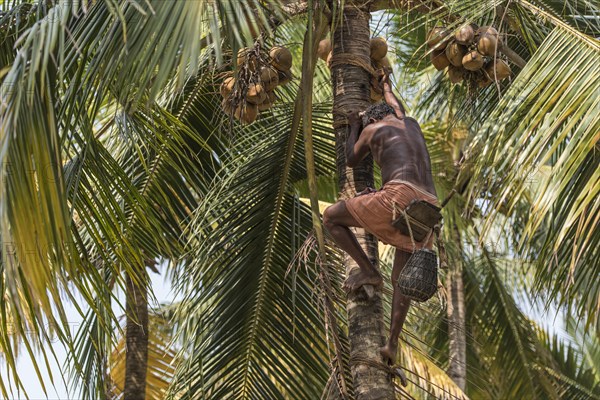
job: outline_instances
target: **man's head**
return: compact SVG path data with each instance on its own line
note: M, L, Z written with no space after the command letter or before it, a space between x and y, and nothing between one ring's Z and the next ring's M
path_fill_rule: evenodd
M379 103L369 106L362 114L361 112L362 117L363 127L366 127L368 124L376 122L391 114L395 114L395 110L391 106L386 103Z

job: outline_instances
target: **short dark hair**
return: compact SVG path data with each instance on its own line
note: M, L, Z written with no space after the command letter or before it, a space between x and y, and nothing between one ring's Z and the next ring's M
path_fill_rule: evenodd
M363 127L368 125L371 118L377 121L382 119L388 115L395 114L395 110L388 104L383 102L382 103L378 103L370 106L364 111L363 116Z

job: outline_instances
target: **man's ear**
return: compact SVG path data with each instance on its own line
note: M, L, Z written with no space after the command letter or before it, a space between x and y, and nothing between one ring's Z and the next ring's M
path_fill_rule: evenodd
M369 118L369 123L371 123L369 124L374 123L378 121L374 118Z

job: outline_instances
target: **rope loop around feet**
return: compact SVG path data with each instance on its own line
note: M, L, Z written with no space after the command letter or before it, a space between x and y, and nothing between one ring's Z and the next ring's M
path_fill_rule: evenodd
M388 365L383 363L383 362L355 355L351 355L349 361L350 365L361 364L366 365L382 370L386 372L392 376L396 376L401 379L402 386L406 387L408 383L406 376L399 365Z

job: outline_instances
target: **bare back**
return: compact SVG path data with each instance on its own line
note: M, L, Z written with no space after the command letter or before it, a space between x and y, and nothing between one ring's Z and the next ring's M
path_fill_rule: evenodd
M368 146L375 160L380 167L384 184L391 180L403 180L413 183L431 193L436 195L432 174L430 157L419 125L416 120L408 117L401 119L393 115L388 115L382 120L368 125L360 135L360 141Z

